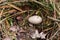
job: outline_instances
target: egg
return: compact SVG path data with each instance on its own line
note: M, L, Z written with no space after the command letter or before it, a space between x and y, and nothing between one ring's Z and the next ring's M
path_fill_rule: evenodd
M38 24L42 22L42 17L35 15L30 17L29 16L28 21L33 24Z

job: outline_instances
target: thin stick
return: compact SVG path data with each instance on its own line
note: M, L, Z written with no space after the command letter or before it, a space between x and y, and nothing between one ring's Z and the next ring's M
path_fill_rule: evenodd
M38 1L34 0L33 2L37 3L43 6L47 6L42 3Z
M60 22L60 20L56 19L52 17L47 16L47 18L48 18L54 21Z
M3 15L7 14L8 13L12 13L18 11L16 10L12 9L14 10L10 10L8 11L3 13Z
M24 11L23 10L10 3L7 3L8 5L20 11Z
M10 6L8 5L3 5L5 6L0 6L0 8L10 8Z
M42 31L44 32L52 29L53 29L53 27L49 28L46 29Z
M5 8L3 8L0 14L0 19L2 15Z

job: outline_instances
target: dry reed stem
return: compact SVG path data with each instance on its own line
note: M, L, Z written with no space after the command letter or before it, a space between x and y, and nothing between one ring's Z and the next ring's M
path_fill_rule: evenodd
M11 9L13 10L10 10L6 12L3 13L3 15L9 13L13 13L17 11L18 10Z
M3 12L5 8L3 8L0 14L0 19L3 14Z
M10 6L6 5L2 6L0 6L0 8L10 8Z
M17 7L14 5L10 3L8 3L8 5L20 11L24 11L18 7Z

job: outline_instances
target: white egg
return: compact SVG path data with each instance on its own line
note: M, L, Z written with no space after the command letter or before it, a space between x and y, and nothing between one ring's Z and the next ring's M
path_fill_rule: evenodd
M33 24L38 24L42 22L42 18L39 16L35 15L30 17L29 16L28 21Z

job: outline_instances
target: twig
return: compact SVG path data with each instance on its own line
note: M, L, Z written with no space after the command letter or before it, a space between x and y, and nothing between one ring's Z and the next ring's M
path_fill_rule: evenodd
M12 9L14 10L10 10L8 11L3 13L4 16L6 13L12 13L18 11L16 10Z
M23 2L28 2L30 0L21 0L19 1L10 2L8 3L12 3Z
M41 11L38 10L38 12L37 10L35 14L37 14Z
M0 14L0 19L2 15L5 8L3 8Z
M47 18L48 18L54 21L60 22L60 20L56 19L52 17L47 16Z
M47 6L42 3L38 1L34 0L33 2L37 3L43 6Z
M11 6L5 5L4 6L0 6L0 8L9 8Z
M7 3L8 5L20 11L24 11L23 10L10 3Z
M44 32L52 29L53 29L53 27L49 28L46 29L42 31Z
M9 29L10 27L10 25L7 19L5 22L6 25L6 29Z

